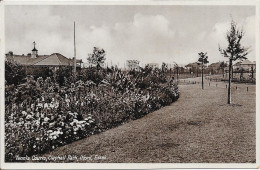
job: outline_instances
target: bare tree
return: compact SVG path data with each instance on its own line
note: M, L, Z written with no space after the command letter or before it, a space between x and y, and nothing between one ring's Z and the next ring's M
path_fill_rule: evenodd
M198 62L199 66L200 64L202 68L202 89L204 89L204 79L203 81L204 77L203 79L204 64L205 64L209 63L208 59L207 52L205 53L202 52L198 53L200 57L199 56Z
M229 74L228 93L228 104L231 104L231 85L232 67L233 61L247 59L246 56L248 53L249 48L241 46L241 39L243 38L244 34L243 30L242 29L238 29L236 24L232 19L230 30L228 30L226 34L226 38L228 42L228 46L224 49L223 50L220 46L219 49L220 53L225 57L228 57L229 59Z

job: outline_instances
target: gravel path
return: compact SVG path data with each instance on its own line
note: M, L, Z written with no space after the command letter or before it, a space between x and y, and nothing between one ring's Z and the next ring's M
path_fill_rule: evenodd
M221 163L234 163L255 162L256 158L255 140L255 121L256 117L255 108L255 86L242 84L232 86L232 105L226 104L227 100L227 90L224 83L219 82L216 88L216 82L212 82L209 87L207 80L205 86L205 90L201 90L201 84L190 84L180 83L181 97L171 105L149 114L144 117L99 134L91 136L85 139L74 142L73 143L56 149L50 153L44 155L49 156L75 155L78 158L71 161L76 162L99 162L122 163L146 163L150 162L159 163L165 162L170 163L172 162L177 163ZM188 79L191 81L198 81L201 79ZM249 92L245 89L249 86ZM85 160L81 159L84 155ZM67 160L64 162L71 162Z

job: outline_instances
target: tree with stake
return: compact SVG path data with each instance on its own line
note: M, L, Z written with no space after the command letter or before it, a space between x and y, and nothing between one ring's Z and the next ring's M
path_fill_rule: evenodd
M203 75L204 65L205 64L209 63L207 53L199 52L201 53L198 53L200 57L199 56L198 63L201 64L202 68L202 89L204 89Z
M244 79L243 74L245 71L245 70L242 66L239 71L240 73L240 81L242 81Z
M104 49L101 49L97 47L94 47L93 52L94 53L88 54L89 57L87 59L90 64L96 65L96 66L98 70L103 63L104 65L105 58L106 60L105 56L106 54Z
M231 104L231 83L232 69L232 65L233 61L247 59L246 56L248 53L249 48L243 47L241 45L241 39L243 38L244 34L243 30L242 29L238 29L236 24L232 19L230 30L228 30L226 34L226 38L228 42L228 46L224 49L223 50L220 46L219 49L220 53L225 57L228 57L229 59L229 74L228 93L228 104Z
M220 64L220 66L219 66L222 71L223 77L224 79L224 70L227 65L226 64L223 60Z
M176 80L178 84L178 79L179 71L179 67L177 63L175 61L174 64L174 73L176 69L177 76L176 74Z

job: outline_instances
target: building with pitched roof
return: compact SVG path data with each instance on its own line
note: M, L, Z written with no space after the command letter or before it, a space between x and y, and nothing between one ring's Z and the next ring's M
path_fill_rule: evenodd
M34 43L34 48L32 49L32 53L28 53L27 55L16 55L11 52L7 53L6 56L6 61L7 61L29 67L53 67L68 66L72 67L73 65L73 59L68 58L58 53L54 53L50 55L38 55L38 51L35 47L35 41ZM77 67L81 67L82 60L76 60L77 64Z
M139 65L140 61L136 60L127 60L126 62L126 66L128 70L138 70L140 66Z
M255 69L256 65L255 62L251 62L251 61L247 59L243 61L240 63L240 66L246 70L250 70L251 68Z

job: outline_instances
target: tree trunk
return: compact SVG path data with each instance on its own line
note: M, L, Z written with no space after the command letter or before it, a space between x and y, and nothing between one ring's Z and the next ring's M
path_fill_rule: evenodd
M233 79L233 73L234 75L233 70L233 66L231 66L232 74L232 81Z
M202 68L202 89L204 89L204 88L203 75L203 65Z
M179 71L177 66L177 68L177 84L178 82L178 77Z
M232 66L232 61L230 58L229 63L229 76L228 91L228 104L231 104L231 83L232 69L233 71Z
M253 65L251 68L252 80L254 78L254 74Z
M198 76L198 64L197 67L197 72L196 70L197 74L197 78Z

